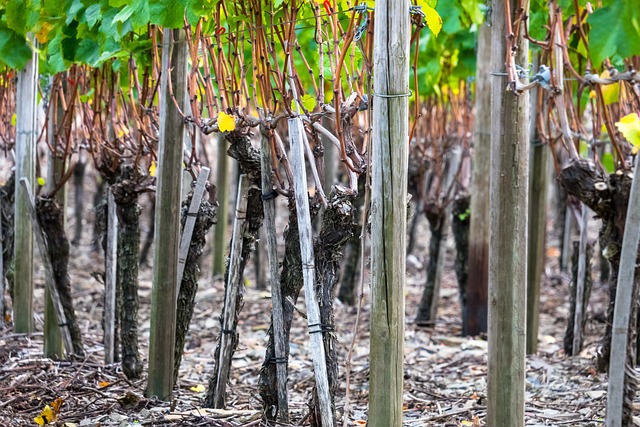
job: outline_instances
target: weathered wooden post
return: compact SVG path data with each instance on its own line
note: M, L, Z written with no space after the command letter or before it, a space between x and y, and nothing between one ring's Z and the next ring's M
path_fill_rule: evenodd
M369 421L371 427L402 427L404 327L404 289L406 266L406 219L408 164L408 139L409 127L408 118L410 31L409 0L378 0L375 9L374 49L374 84L372 150L371 247L371 343Z
M487 309L489 238L489 200L491 143L490 139L491 119L491 75L487 72L491 65L491 28L486 21L480 27L478 31L478 45L475 96L476 114L474 124L474 140L472 164L472 186L470 204L469 250L468 273L468 282L466 294L466 307L463 308L462 319L463 324L462 331L463 335L476 335L487 332Z
M524 427L526 293L527 261L528 168L529 144L529 95L526 91L519 95L507 89L507 79L503 76L492 76L491 126L490 243L489 266L489 309L487 413L487 425L494 427L503 426ZM494 1L492 16L492 58L490 71L500 73L505 71L507 47L507 22L514 22L518 9L518 1L508 0L508 4ZM515 63L527 69L528 43L522 32L512 42L515 49Z
M37 54L34 50L32 57L18 74L16 102L16 133L15 208L14 257L15 263L14 296L14 330L18 333L32 333L33 325L33 236L30 220L28 203L24 188L20 183L22 179L26 179L32 187L35 182L35 161L37 132L36 123L37 90L38 74L38 59Z
M217 186L217 197L220 209L217 210L217 222L214 228L213 260L212 275L217 275L224 274L228 219L228 215L230 191L230 175L229 164L230 160L226 154L227 141L222 133L216 133L215 138L217 141L217 178L216 182Z
M180 242L182 170L184 138L184 123L174 104L169 89L169 75L175 99L182 111L186 110L186 94L188 48L184 29L164 29L163 40L160 115L160 130L157 195L154 241L154 269L149 350L149 373L147 391L147 397L156 396L162 400L170 400L172 396L173 380L178 264L178 255Z

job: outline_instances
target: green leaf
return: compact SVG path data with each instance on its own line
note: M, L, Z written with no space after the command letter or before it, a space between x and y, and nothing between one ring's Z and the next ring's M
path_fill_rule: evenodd
M96 41L86 38L81 40L78 44L77 49L75 53L75 60L79 62L94 66L97 64L100 54L100 46Z
M16 69L22 69L27 62L32 57L32 52L25 38L14 31L4 26L1 20L0 23L0 63L4 63L11 68Z
M149 0L149 9L150 23L162 26L162 27L174 29L183 27L184 23L184 15L187 4L186 0Z
M588 19L591 28L589 35L590 56L595 65L599 66L605 58L617 56L624 58L640 54L640 9L636 1L624 0L618 0L603 8L596 10Z
M603 154L601 158L601 162L605 170L608 174L615 172L615 167L613 157L611 153L607 152Z
M75 19L77 14L84 8L84 6L81 0L73 0L73 1L70 6L66 13L66 24L68 25Z
M92 88L85 94L80 95L80 98L81 102L85 103L93 96L94 92L94 88Z
M40 0L22 0L20 1L10 1L6 3L6 23L8 27L23 36L34 29L37 24L40 10Z
M101 12L101 8L99 4L93 4L86 9L84 16L84 18L89 28L92 29L102 16Z

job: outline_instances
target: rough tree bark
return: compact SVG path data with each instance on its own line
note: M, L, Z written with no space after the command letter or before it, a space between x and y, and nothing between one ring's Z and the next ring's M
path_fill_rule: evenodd
M582 159L572 163L562 170L558 178L560 183L568 193L576 197L594 211L596 217L602 219L602 224L599 234L600 245L603 249L603 256L608 259L611 267L609 281L609 303L607 309L607 320L605 332L596 360L596 366L599 372L604 372L608 371L613 315L620 258L621 245L624 232L631 180L629 176L621 171L607 175L600 171L591 160Z
M74 214L75 220L74 235L72 243L75 247L81 243L83 225L84 193L84 181L87 164L86 159L82 159L76 163L73 174L74 190L75 188L74 199Z
M36 197L36 210L41 228L45 236L48 252L53 269L55 285L58 291L70 332L73 346L73 353L78 356L84 356L81 332L75 314L71 292L71 285L68 270L68 266L70 245L64 227L64 214L61 206L53 199Z
M140 235L139 220L141 208L137 202L138 198L137 184L135 180L133 167L129 165L123 165L115 182L111 187L117 207L118 225L118 253L117 280L118 284L117 303L120 314L120 337L122 353L122 370L129 379L136 379L140 377L143 368L138 349L138 339L137 314L139 305L138 286L138 275L140 244Z
M454 267L458 281L459 291L459 297L462 309L463 317L463 323L462 336L466 335L467 331L464 326L464 313L468 313L468 302L469 300L467 295L468 283L469 251L470 219L470 197L467 195L463 195L456 198L453 203L451 226L456 246L456 257Z
M438 265L441 255L440 251L444 248L442 243L446 223L444 210L435 205L427 205L425 208L425 213L430 227L431 235L429 242L429 258L426 270L427 279L418 309L418 313L415 321L418 326L433 326L436 318L432 318L431 313L432 302L435 297Z
M196 220L186 261L182 280L178 296L176 318L177 322L176 331L176 342L174 356L174 383L176 383L184 349L186 335L188 332L195 305L195 298L198 288L198 277L200 270L198 266L199 260L203 253L206 242L206 236L215 222L216 216L215 201L202 200ZM182 230L184 228L193 193L191 193L183 203L182 212Z
M242 307L243 293L243 281L244 271L254 246L264 219L264 213L262 200L261 165L259 151L253 147L248 136L238 131L234 131L224 136L229 144L228 155L237 160L241 172L247 175L250 185L248 194L246 219L243 225L243 236L239 274L239 290L235 305L236 315L234 324L230 330L236 331L238 315ZM205 407L215 407L214 396L219 367L216 361L205 399ZM239 338L238 332L234 332L232 340L233 352L237 345ZM220 343L220 337L215 351L214 360L219 361ZM226 284L229 271L226 267L224 278Z
M10 296L13 300L13 292L12 267L14 244L14 213L15 173L11 173L4 185L0 186L0 214L1 218L0 239L2 239L2 254L1 252L3 270L0 273L0 280L4 281L6 277L9 287ZM2 303L3 311L0 315L5 319L6 311L6 304ZM4 300L4 292L0 297Z
M335 323L333 311L334 289L340 269L340 263L342 259L342 250L345 244L352 238L355 227L356 210L353 205L354 194L345 188L335 187L329 197L328 204L322 216L322 228L314 246L316 273L316 287L319 291L318 298L319 302L324 345L330 395L332 399L332 407L335 407L335 397L338 384L338 365L335 334ZM310 405L312 426L322 426L317 396L314 387L314 391Z

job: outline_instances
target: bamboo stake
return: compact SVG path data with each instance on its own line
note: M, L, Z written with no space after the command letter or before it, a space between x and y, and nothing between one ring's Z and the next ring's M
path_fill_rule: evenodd
M3 258L4 247L3 246L4 239L2 233L2 215L0 212L0 327L4 326L4 318L5 308L4 304L5 300L4 298L5 292L5 284Z
M104 332L105 363L110 364L114 363L115 346L115 322L116 300L117 262L118 220L116 210L116 206L113 193L109 187L108 191L107 212L107 232L105 284L105 294L104 317L105 321Z
M218 364L218 375L214 395L214 407L223 409L227 382L229 377L233 345L233 341L230 336L235 320L237 314L235 309L240 279L239 274L243 237L243 225L246 220L247 202L247 195L249 188L249 181L243 173L239 178L235 213L229 263L224 305Z
M300 242L305 299L307 311L307 318L310 337L309 341L316 382L316 388L321 415L322 427L333 427L333 414L329 389L324 346L322 338L322 328L315 286L315 266L312 229L309 207L309 201L302 134L303 130L302 123L299 118L293 118L288 121L290 137L290 158L294 180L294 190Z
M284 329L284 318L277 249L275 217L275 199L263 197L264 215L264 228L266 235L266 243L269 267L269 278L272 302L272 320L275 349L277 385L278 395L278 421L289 424L287 381L287 364L286 345ZM261 167L262 189L267 197L268 190L273 190L271 149L269 140L265 129L261 129L262 133L261 146Z
M53 270L47 249L47 244L38 221L33 197L30 185L26 178L21 178L20 181L24 191L24 195L27 199L32 230L34 236L40 253L45 271L45 287L49 291L62 337L65 350L68 355L73 354L73 346L69 326L67 323L63 308L57 288L55 284Z
M199 211L210 170L208 167L203 167L199 174L188 211L186 220L181 239L178 260L178 271L176 297L176 301L179 294L183 276L192 236L197 217Z
M622 427L622 418L624 395L624 381L628 371L627 356L628 335L630 321L636 322L636 319L630 319L633 304L638 303L633 299L634 287L639 286L634 281L638 251L638 244L640 240L640 185L637 178L640 165L640 156L636 156L634 174L631 187L621 254L615 303L612 333L607 401L606 427Z

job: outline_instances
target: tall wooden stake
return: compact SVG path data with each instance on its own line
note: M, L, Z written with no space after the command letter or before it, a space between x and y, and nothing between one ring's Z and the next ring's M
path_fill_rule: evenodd
M154 243L154 272L150 326L148 396L156 396L162 400L170 400L172 396L174 359L178 265L178 254L180 242L180 214L184 136L184 122L176 108L169 92L169 74L174 96L181 110L185 111L186 99L187 65L188 54L185 31L181 29L172 30L164 28L163 41L160 112L160 129L158 177Z
M315 287L315 262L313 246L313 237L309 206L309 198L307 186L306 169L304 157L303 138L302 134L304 131L301 120L293 117L289 122L289 128L291 147L290 159L294 181L294 189L300 244L305 300L307 311L308 330L310 335L309 343L316 382L316 391L318 398L320 410L320 416L323 427L332 427L334 423L329 391L325 352L322 336L322 328L319 307Z
M289 421L287 383L287 365L281 361L286 360L286 345L284 329L284 318L277 249L275 217L275 199L263 196L264 214L264 228L266 236L266 244L269 268L269 278L272 300L272 320L275 349L277 382L278 394L278 420L286 425ZM266 129L261 129L262 136L261 143L261 176L263 193L268 194L273 188L272 175L271 148Z
M518 95L506 90L508 80L502 76L493 76L492 81L491 171L490 198L489 313L487 412L487 426L524 427L525 355L527 248L528 181L529 131L529 96L528 92ZM506 17L506 5L502 2L493 1L492 26L492 54L491 69L485 72L503 72L505 68L506 40L507 35L506 20L515 21L518 4L516 0L509 0L511 17ZM513 41L516 48L515 63L527 69L528 41L521 36Z
M472 186L470 204L470 213L468 279L466 305L462 314L463 328L462 335L477 335L487 332L488 257L489 253L489 199L491 144L490 137L491 115L491 75L486 71L490 69L491 55L491 28L487 23L483 23L478 30L478 45L475 96L476 109L473 153L472 164Z
M408 112L410 33L409 0L378 0L375 7L374 52L374 84L372 152L371 245L371 290L372 296L370 346L371 359L370 370L369 427L402 427L404 328L404 288L406 268L406 221L408 158Z
M251 219L247 217L249 181L246 175L242 174L239 179L232 238L230 249L230 258L225 292L224 307L222 318L222 329L220 337L220 346L216 384L214 392L214 407L221 409L225 407L226 388L230 373L233 348L233 341L231 332L236 321L236 306L241 278L240 266L242 254L244 224Z
M27 197L23 194L25 190L20 183L22 179L26 179L32 187L35 182L35 161L37 130L36 121L37 88L38 74L38 54L34 51L31 59L18 74L16 102L16 157L15 184L14 245L15 275L14 284L14 330L18 333L30 333L33 329L33 236L31 227Z
M532 354L537 352L538 343L540 290L542 275L544 269L547 214L547 191L550 173L549 169L550 147L539 143L536 139L535 124L538 91L535 87L530 94L531 107L530 114L530 131L531 151L530 156L529 203L528 212L529 216L528 231L527 300L526 354ZM534 57L534 70L539 60Z
M114 363L115 355L115 341L116 295L117 269L118 222L116 205L111 187L108 190L107 213L107 238L105 268L105 278L104 331L105 363L108 364Z
M227 236L228 217L230 190L230 177L229 164L230 160L226 152L227 141L221 133L216 133L217 145L217 197L220 208L217 211L217 222L214 227L213 266L213 275L224 274L225 266L225 259Z
M640 156L636 156L634 172L629 198L626 221L621 253L614 312L610 359L607 401L606 427L621 427L623 418L624 384L626 375L633 375L633 364L629 366L627 353L629 326L631 321L635 323L636 319L631 317L632 309L632 304L637 304L637 285L634 281L637 265L638 246L640 239L640 185L637 175L640 165ZM630 381L636 381L632 377Z

